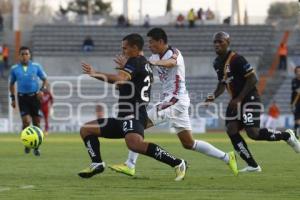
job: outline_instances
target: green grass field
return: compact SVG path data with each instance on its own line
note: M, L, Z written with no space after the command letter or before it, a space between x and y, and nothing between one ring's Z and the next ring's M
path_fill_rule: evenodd
M146 140L155 142L176 155L186 159L190 166L185 180L181 182L173 182L175 174L173 168L141 155L137 165L137 172L135 177L129 177L114 172L107 168L103 173L90 179L84 180L77 176L77 172L89 165L90 160L78 134L52 134L46 138L41 148L42 156L37 158L32 154L27 155L23 154L23 148L18 135L10 135L0 135L0 199L28 199L32 200L39 199L72 199L143 200L151 200L162 199L167 200L184 199L189 200L210 199L251 200L300 199L300 155L293 152L291 148L283 142L275 143L248 141L253 154L263 169L263 173L255 173L241 174L237 177L233 176L227 166L220 161L200 154L183 149L175 135L165 134L146 134ZM102 159L108 164L123 162L127 156L127 149L123 140L101 140ZM224 134L203 134L194 137L210 142L223 150L228 151L232 149L231 144ZM238 157L240 168L245 166L244 162Z

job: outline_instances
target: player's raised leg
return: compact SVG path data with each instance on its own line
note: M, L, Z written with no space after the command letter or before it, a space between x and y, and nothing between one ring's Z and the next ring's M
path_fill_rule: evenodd
M294 131L290 129L288 129L284 131L279 131L272 129L262 128L262 129L251 127L249 128L245 128L247 134L251 139L256 140L261 140L270 141L270 142L283 140L284 141L297 153L300 153L300 143L296 137Z

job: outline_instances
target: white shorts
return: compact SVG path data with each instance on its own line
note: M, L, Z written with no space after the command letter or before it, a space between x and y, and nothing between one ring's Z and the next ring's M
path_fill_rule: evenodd
M188 113L189 106L185 104L176 98L174 97L167 101L160 102L154 105L153 108L147 111L148 117L152 122L154 126L155 126L161 123L168 122L169 120L171 128L174 128L176 133L178 133L184 130L192 130L191 128L191 124L189 116L189 111Z

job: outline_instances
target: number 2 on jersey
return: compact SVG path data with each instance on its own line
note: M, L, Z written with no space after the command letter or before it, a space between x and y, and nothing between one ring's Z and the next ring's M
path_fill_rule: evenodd
M146 102L149 102L150 98L149 97L149 91L148 91L150 87L150 82L151 82L150 78L149 74L144 80L144 83L148 84L144 86L141 91L141 99Z

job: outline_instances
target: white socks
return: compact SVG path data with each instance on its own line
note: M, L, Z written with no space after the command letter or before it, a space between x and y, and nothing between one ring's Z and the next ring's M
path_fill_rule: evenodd
M134 152L130 150L129 149L128 158L125 163L129 168L135 168L135 165L139 154Z
M229 158L228 154L218 149L212 145L207 142L199 140L195 140L193 148L193 150L204 154L208 156L223 160L223 161L227 163L229 162Z

